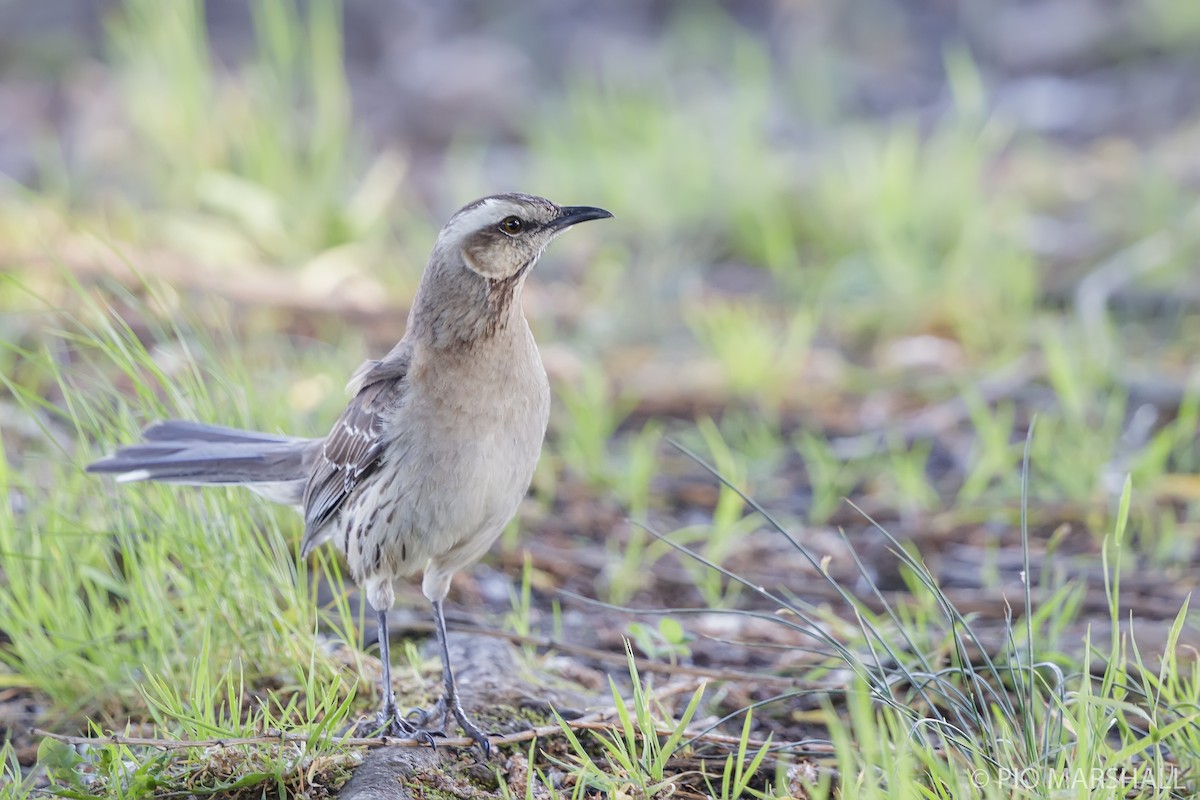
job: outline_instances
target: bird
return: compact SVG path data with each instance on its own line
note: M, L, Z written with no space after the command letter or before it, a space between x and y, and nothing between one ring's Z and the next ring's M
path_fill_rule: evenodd
M513 517L530 486L548 424L551 388L520 300L526 279L549 243L576 223L613 217L608 210L591 206L560 206L544 198L522 193L501 193L478 199L455 212L438 234L411 306L404 335L384 357L363 362L348 378L348 404L323 438L301 438L180 420L161 421L143 430L141 441L87 466L88 472L112 475L118 483L149 481L196 485L243 485L267 499L295 507L303 514L302 558L327 541L335 544L376 615L382 672L382 702L373 731L434 744L434 736L443 736L450 715L487 756L491 750L487 734L463 711L450 662L443 606L453 575L481 558ZM399 711L391 682L387 616L395 600L395 581L422 573L422 593L431 602L442 665L443 694L431 710Z

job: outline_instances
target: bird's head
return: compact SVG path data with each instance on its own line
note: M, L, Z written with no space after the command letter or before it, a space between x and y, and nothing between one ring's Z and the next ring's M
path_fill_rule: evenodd
M586 206L559 206L543 198L527 194L507 193L482 198L460 209L441 230L436 248L459 255L467 268L484 278L502 281L523 275L534 265L549 242L568 228L581 222L612 217L611 213L603 209Z
M510 323L521 315L519 300L525 277L550 241L576 223L613 216L606 210L586 206L561 207L545 199L530 195L510 193L482 198L460 209L445 225L437 239L410 314L408 335L438 347L463 345L491 339L500 331L510 330Z

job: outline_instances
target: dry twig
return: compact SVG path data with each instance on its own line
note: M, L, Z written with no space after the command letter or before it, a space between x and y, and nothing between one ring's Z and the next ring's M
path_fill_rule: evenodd
M52 739L71 745L120 745L134 747L152 747L164 750L196 748L218 748L295 743L306 744L313 740L307 734L270 730L258 736L196 740L125 736L115 733L104 736L72 736L34 728L29 732L35 736ZM334 740L345 746L374 748L383 747L426 747L424 743L415 740L384 736L374 737L359 737L347 736ZM617 715L615 707L608 707L565 722L566 726L572 730L612 730L615 724L609 720ZM516 744L559 733L562 728L556 723L491 738L492 746ZM670 697L694 693L705 682L694 680L674 684L654 692L654 699L660 701ZM738 745L739 737L707 732L695 735L694 740L717 744ZM475 744L474 740L466 737L438 739L437 746L468 748ZM748 746L761 748L769 743L764 740L749 740ZM673 732L667 728L655 729L655 735L668 736Z

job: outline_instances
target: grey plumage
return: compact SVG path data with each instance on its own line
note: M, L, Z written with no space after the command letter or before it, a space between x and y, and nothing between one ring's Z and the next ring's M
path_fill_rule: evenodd
M297 438L177 420L169 420L154 424L142 432L143 443L122 447L114 455L88 466L88 472L113 474L118 482L149 480L170 483L198 485L244 485L272 501L295 506L301 505L307 477L318 454L320 440Z
M385 615L394 600L393 580L423 572L422 589L433 605L443 657L445 693L434 712L418 714L421 723L450 714L487 751L487 737L461 710L446 650L442 604L453 574L481 557L511 518L528 488L539 455L549 413L549 388L538 350L520 307L520 293L529 271L552 239L575 223L612 216L600 208L558 206L540 197L505 193L478 200L457 212L439 234L413 304L405 336L384 358L366 362L353 374L347 387L352 399L324 439L303 439L179 421L161 422L145 430L142 441L88 467L89 471L115 474L120 481L152 480L188 484L242 484L274 500L298 507L305 517L304 554L326 540L335 542L378 615L385 685L381 724L391 731L431 741L430 734L398 716L391 690Z

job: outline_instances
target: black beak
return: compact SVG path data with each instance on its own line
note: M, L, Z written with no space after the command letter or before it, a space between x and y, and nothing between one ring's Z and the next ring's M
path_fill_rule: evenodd
M562 207L560 215L548 223L547 227L554 229L565 228L585 221L609 218L615 216L610 212L601 208L585 206Z

